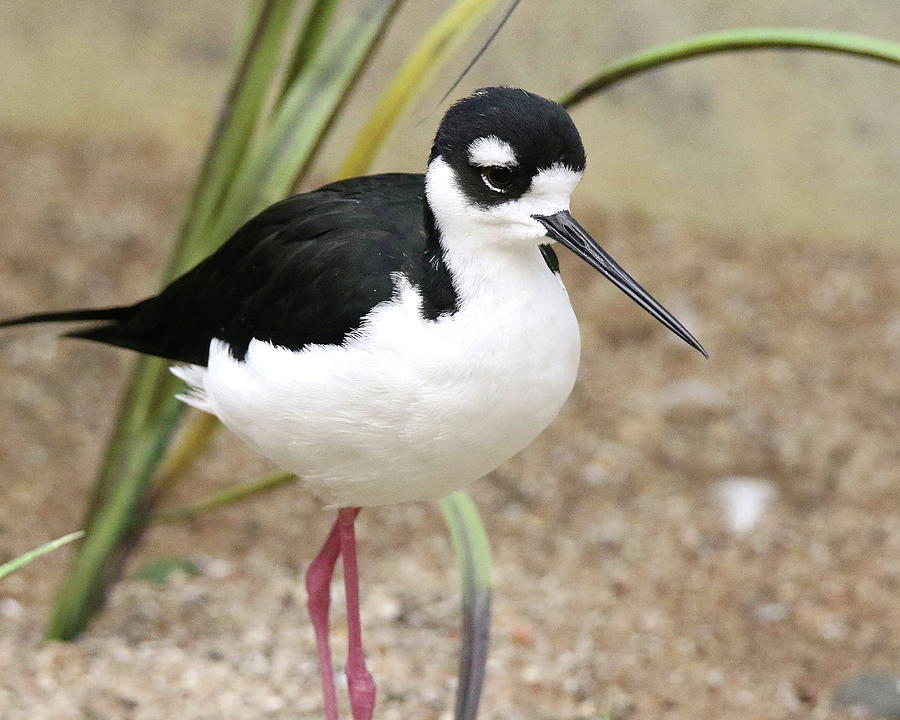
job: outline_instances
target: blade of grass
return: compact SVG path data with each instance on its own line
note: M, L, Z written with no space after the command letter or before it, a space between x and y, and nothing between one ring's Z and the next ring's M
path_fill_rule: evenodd
M266 492L296 481L298 477L293 474L277 471L250 481L231 486L220 492L206 499L187 505L162 509L154 513L151 517L151 523L170 523L199 516L205 513L248 498L261 493Z
M337 174L338 179L365 174L390 130L395 124L410 101L434 76L441 65L459 45L479 24L488 12L496 6L498 0L458 0L448 8L428 31L394 76L391 82L379 99L367 122L360 131Z
M125 557L136 542L145 523L144 515L139 510L156 466L162 458L168 438L174 428L180 413L180 407L167 399L159 406L158 386L139 380L152 376L154 371L146 368L155 365L155 373L163 370L158 360L141 358L136 365L138 382L131 384L103 464L86 520L86 535L80 544L57 595L45 635L47 639L70 640L81 632L103 603L107 587L118 575Z
M59 589L46 632L47 639L70 640L80 633L104 601L106 587L117 577L122 561L139 537L147 518L141 511L150 483L183 408L173 397L178 386L167 370L167 362L142 356L134 365L93 491L84 523L86 534ZM266 0L260 7L235 79L226 99L188 211L188 219L173 252L165 278L190 265L203 251L198 249L202 232L202 218L223 194L232 172L217 159L223 154L236 164L250 130L258 120L266 88L270 86L277 59L277 48L290 21L289 0Z
M657 46L625 57L612 63L586 82L564 95L559 101L564 107L571 108L598 92L633 76L666 65L714 53L771 49L824 51L858 56L894 64L900 64L900 43L852 33L803 28L770 28L762 27L726 30L699 35Z
M399 0L369 0L355 16L340 24L327 45L287 91L267 133L248 159L246 166L236 179L215 225L216 236L226 236L236 229L243 220L285 194L290 190L329 128L334 115L346 98L384 31L389 20L399 5Z
M253 2L249 11L246 36L243 43L240 58L209 138L203 160L196 178L181 225L170 255L169 264L164 274L164 279L174 276L176 272L175 262L184 247L200 225L199 216L207 212L204 208L218 203L220 198L215 195L216 190L210 181L217 154L221 152L233 118L238 95L246 85L251 63L272 8L272 0L264 2Z
M187 505L156 511L150 518L150 522L165 524L189 519L291 483L299 479L294 475L281 472L274 472L259 478L232 486L206 499ZM0 580L29 564L36 559L61 547L82 538L86 533L82 530L78 530L46 543L11 560L0 565Z
M27 565L39 557L67 544L83 537L84 532L80 530L68 534L47 543L37 548L23 554L6 563L0 565L0 580L15 571Z
M107 586L118 576L123 560L138 540L150 516L153 498L148 495L152 478L184 407L173 398L178 384L167 371L166 362L142 357L136 364L94 492L86 524L87 534L59 591L46 634L49 639L71 639L81 632L102 604ZM215 192L203 189L205 200L191 205L191 215L197 213L201 219L185 226L191 229L177 247L176 255L169 267L176 271L193 264L225 239L231 227L217 222L220 213L242 219L253 209L234 210L224 185L239 182L246 172L249 159L242 153L255 119L260 117L267 89L272 87L279 51L274 37L282 38L290 20L289 0L270 0L263 5L257 24L265 26L260 41L250 41L248 51L255 54L239 77L237 90L229 95L224 115L244 128L243 132L229 132L230 124L213 135L220 144L212 154L226 153L236 165L243 158L238 169L208 175L207 182L216 185ZM328 117L315 130L323 134L381 34L400 0L370 0L360 16L369 33L363 54L331 55L332 71L339 71L355 60L352 76L344 85L343 95L338 93ZM215 227L203 226L203 217L214 197L226 197L217 208ZM288 190L277 188L272 197L262 198L263 203L274 201ZM269 168L282 168L289 159L280 156ZM244 101L246 85L252 85L251 100ZM297 84L308 76L315 77L315 73L303 73ZM310 146L314 148L321 137L315 137Z
M455 720L475 720L484 681L489 639L491 599L491 556L488 538L476 507L466 492L458 491L440 500L440 509L451 535L452 547L461 573L461 609L462 613L461 634L462 640L459 664Z
M219 157L224 155L235 158L240 154L251 127L259 118L263 95L259 88L269 84L277 56L276 46L288 24L290 3L285 0L267 0L259 3L245 44L246 48L226 97L188 206L186 220L172 253L169 265L163 277L164 282L193 263L185 249L193 245L190 226L200 227L198 216L207 203L220 202L225 190L226 179L216 173ZM129 424L138 428L151 417L153 408L158 407L177 385L167 371L167 363L152 360L137 363L123 401L123 410L116 423L117 429ZM109 444L106 461L111 463L111 457L128 446L126 440L114 434ZM91 508L95 507L106 487L102 481L95 485ZM140 400L146 401L143 407L124 413L124 409ZM155 392L147 392L148 386L158 386L161 382L166 385Z
M159 467L156 474L151 505L155 504L190 468L199 455L208 447L214 435L222 426L216 416L198 411L189 414L186 426L179 435L173 446L170 447Z
M522 0L511 0L501 19L496 25L488 37L457 78L450 86L438 102L439 105L443 104L484 54L504 27Z
M229 187L247 151L250 139L265 119L262 111L276 71L296 0L265 0L261 6L254 26L226 97L199 173L183 227L174 247L165 280L170 279L196 264L222 242L222 238L216 237L209 232L212 218L219 210Z
M308 10L304 22L304 27L294 51L293 56L288 67L282 92L282 96L286 93L315 56L328 31L333 16L338 4L338 0L315 0Z

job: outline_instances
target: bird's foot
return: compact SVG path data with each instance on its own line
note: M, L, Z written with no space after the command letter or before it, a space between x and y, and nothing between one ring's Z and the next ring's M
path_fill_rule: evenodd
M374 711L376 694L376 683L362 660L362 664L349 662L345 670L348 683L348 692L353 720L371 720Z

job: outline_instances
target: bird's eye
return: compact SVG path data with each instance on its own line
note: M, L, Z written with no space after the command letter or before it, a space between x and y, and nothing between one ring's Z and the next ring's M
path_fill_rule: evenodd
M485 184L492 190L496 192L502 193L506 192L512 183L514 178L514 171L512 168L500 166L490 166L482 169L482 178Z

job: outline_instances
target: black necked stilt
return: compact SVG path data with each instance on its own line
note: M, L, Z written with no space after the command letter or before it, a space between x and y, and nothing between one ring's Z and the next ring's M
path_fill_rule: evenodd
M690 345L706 354L695 338L616 263L569 213L569 200L585 169L585 154L577 128L560 105L520 89L485 88L456 103L446 113L437 132L425 175L389 174L345 180L278 202L245 224L218 251L156 295L134 305L33 315L1 322L2 326L48 321L101 321L68 334L174 360L173 372L188 384L183 401L212 414L255 449L298 477L330 506L339 508L337 521L306 575L310 612L317 642L327 718L338 718L328 638L329 586L336 560L343 555L349 628L347 675L354 719L371 718L376 690L361 651L354 521L360 507L440 497L483 476L530 443L558 414L575 381L580 349L579 331L550 243L564 244Z

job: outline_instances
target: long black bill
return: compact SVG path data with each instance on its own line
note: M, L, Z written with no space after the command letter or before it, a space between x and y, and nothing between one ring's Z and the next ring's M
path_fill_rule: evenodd
M615 285L672 332L708 358L708 354L702 346L686 328L631 277L590 235L572 216L568 211L561 211L549 216L534 215L533 217L545 226L549 237L563 244L592 267L599 271Z

